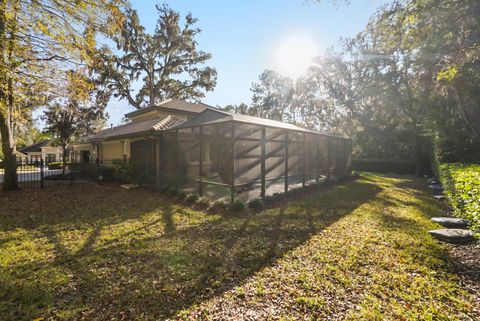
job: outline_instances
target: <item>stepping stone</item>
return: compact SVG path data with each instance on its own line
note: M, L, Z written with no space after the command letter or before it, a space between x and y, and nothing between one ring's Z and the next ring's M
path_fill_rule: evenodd
M438 200L443 200L447 198L443 195L437 195L433 196L433 197Z
M431 184L427 186L431 189L438 190L442 190L442 186L439 184Z
M428 180L427 178L427 183L430 184L437 184L440 182L435 178L429 178Z
M447 217L435 217L431 219L432 221L441 225L445 227L450 228L464 229L468 227L470 223L468 220L459 218Z
M439 240L451 243L465 243L473 240L474 238L473 234L470 230L462 229L440 229L436 230L432 230L428 232L433 236L431 237L433 237Z
M132 189L138 188L140 186L137 184L124 184L119 186L121 187L121 188L129 190Z

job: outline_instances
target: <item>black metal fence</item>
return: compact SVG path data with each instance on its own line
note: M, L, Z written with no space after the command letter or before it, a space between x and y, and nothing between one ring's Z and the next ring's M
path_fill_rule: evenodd
M17 171L18 183L20 188L38 188L42 189L50 186L67 185L72 185L79 182L130 182L145 185L154 185L154 180L153 167L144 164L134 163L128 160L108 160L91 163L82 163L68 162L64 164L61 162L48 162L42 159L31 161L17 161ZM4 176L4 169L0 167L0 185L3 184Z

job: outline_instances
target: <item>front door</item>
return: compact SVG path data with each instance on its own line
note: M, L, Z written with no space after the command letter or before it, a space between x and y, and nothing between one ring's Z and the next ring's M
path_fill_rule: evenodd
M80 162L86 164L90 162L90 151L81 151L80 154Z

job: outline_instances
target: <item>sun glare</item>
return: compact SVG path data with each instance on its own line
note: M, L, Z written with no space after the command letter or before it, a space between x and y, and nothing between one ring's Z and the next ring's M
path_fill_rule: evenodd
M313 58L319 54L317 46L311 36L307 34L298 34L287 38L281 43L276 52L276 70L283 75L293 78L297 78L303 74L311 64Z

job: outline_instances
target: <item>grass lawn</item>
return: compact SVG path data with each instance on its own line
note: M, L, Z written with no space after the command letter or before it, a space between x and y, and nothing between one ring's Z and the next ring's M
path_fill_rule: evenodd
M446 246L431 239L426 230L437 227L428 218L438 214L438 206L429 194L421 189L425 181L372 175L364 175L362 179L315 192L293 202L249 216L227 218L191 210L181 205L173 204L158 194L145 190L123 190L115 186L80 185L56 190L52 188L40 191L0 194L0 320L30 320L42 317L46 319L125 320L199 319L238 320L350 319L391 320L466 320L476 318L474 297L459 285L458 277L451 271Z

